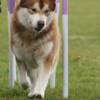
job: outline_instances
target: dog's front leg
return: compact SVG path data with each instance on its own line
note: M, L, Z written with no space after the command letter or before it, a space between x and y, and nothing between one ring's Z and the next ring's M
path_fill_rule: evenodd
M22 87L22 88L26 89L31 86L30 85L30 83L31 85L29 77L27 75L27 70L24 63L21 61L20 62L17 58L16 62L17 60L18 70L18 76L19 82Z
M29 93L28 97L33 98L37 99L35 100L39 99L40 100L42 98L44 98L45 92L45 90L47 86L49 78L51 73L51 69L50 66L48 66L42 65L44 66L40 66L38 74L38 76L34 90Z
M38 76L37 69L33 69L32 68L28 69L28 75L30 79L31 82L30 91L33 91L34 90L37 79Z

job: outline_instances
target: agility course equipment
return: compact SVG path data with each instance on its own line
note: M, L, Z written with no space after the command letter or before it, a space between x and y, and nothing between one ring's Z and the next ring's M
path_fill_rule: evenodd
M64 43L63 48L63 96L64 98L68 97L68 0L62 0L62 15L63 29L63 45Z
M64 98L68 98L68 0L62 0L62 20L63 36L63 96ZM11 51L11 49L9 45L9 87L13 87L17 78L16 77L16 66L15 57ZM10 41L10 35L11 23L11 19L13 11L13 9L15 5L15 0L8 0L8 25L9 39ZM56 80L56 72L54 72L51 76L50 80L50 84L51 88L55 88ZM56 4L57 2L57 19L59 19L58 17L59 17L60 1L61 0L57 0Z
M16 66L15 57L11 51L10 44L10 35L11 31L10 33L11 29L10 31L11 27L11 19L13 11L14 6L15 4L15 0L8 0L8 25L9 39L9 86L12 87L13 87L16 80Z
M50 80L50 88L55 88L56 84L56 72L55 72L51 75ZM59 16L60 4L59 0L57 0L56 3L56 13L57 21L58 23Z

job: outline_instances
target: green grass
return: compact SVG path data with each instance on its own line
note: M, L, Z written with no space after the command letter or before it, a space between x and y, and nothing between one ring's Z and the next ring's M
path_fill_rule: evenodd
M69 100L100 100L100 62L99 64L100 58L100 19L99 21L100 15L100 5L99 7L100 0L70 0L69 3Z
M100 27L100 4L100 0L69 0L69 99L67 100L100 100L100 53ZM27 100L27 91L24 91L19 88L18 84L15 85L14 89L12 89L8 88L8 41L7 22L6 2L6 0L3 0L3 5L2 22L0 26L0 100ZM46 94L45 100L64 100L62 97L62 72L61 68L62 64L62 61L60 61L60 63L58 67L57 76L57 87L54 89L53 90L48 87Z

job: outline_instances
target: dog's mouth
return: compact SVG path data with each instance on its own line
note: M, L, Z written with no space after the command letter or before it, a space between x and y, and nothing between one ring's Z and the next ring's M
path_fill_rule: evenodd
M31 26L30 30L34 32L38 33L44 30L44 28L33 27Z
M37 32L40 32L44 30L44 27L40 28L41 27L37 27L33 29Z
M30 29L32 30L32 31L36 33L40 33L45 29L43 28L41 29L37 27L35 29L34 27Z
M35 28L35 31L39 32L43 29L41 28L37 28L39 27Z

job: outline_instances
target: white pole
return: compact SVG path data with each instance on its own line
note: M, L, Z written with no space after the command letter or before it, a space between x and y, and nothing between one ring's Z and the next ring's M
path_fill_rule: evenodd
M10 47L9 45L9 87L13 87L16 80L16 66L15 57L12 52ZM14 0L8 0L8 27L9 37L9 41L11 39L10 37L11 29L10 31L11 27L11 21L12 13L14 5ZM9 44L10 45L10 41Z
M63 51L63 96L64 98L68 98L68 0L62 0L62 11L63 9L62 13L63 15L62 16L63 30L63 48L64 46Z
M56 84L56 71L54 71L51 76L50 79L50 88L55 88ZM59 18L59 14L60 4L59 0L56 0L56 12L57 22Z

